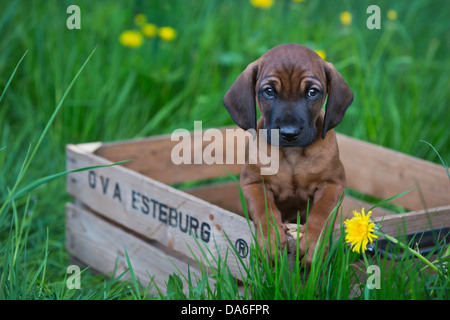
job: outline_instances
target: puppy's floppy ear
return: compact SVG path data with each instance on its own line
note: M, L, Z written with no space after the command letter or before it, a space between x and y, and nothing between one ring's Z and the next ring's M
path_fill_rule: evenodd
M233 120L238 126L245 130L252 128L256 130L256 117L255 88L259 64L257 60L247 66L247 68L239 75L234 83L228 90L223 99L223 103L226 109L227 109Z
M351 89L337 70L331 63L325 62L324 68L327 80L328 93L328 97L326 105L322 138L325 138L327 131L328 131L338 125L342 120L347 109L353 101L353 93Z

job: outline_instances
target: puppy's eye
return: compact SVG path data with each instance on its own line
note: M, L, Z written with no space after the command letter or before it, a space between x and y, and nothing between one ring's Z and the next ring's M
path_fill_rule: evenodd
M321 92L318 89L312 88L310 90L309 88L307 95L312 98L318 95Z
M264 96L269 97L267 98L271 98L275 96L276 94L275 90L273 88L269 87L267 89L266 87L263 91Z

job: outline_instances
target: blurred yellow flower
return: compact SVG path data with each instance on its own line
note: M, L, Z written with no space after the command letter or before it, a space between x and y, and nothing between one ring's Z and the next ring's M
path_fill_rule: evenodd
M147 23L142 26L142 33L147 37L155 37L158 33L158 29L156 25L154 24Z
M291 0L294 2L303 2L305 0Z
M133 30L127 30L123 32L122 32L119 39L120 42L123 46L135 48L142 46L143 38L141 33L137 31Z
M346 11L345 11L340 14L340 20L343 25L346 26L350 25L352 21L352 16L350 12Z
M395 10L391 9L392 10L388 10L387 15L388 19L391 20L396 20L397 18L397 12Z
M140 26L144 25L147 21L147 18L145 14L137 14L134 19L135 24L139 26Z
M369 241L372 245L374 239L379 238L375 233L375 224L372 222L370 222L370 218L372 211L369 211L366 216L363 207L361 213L353 211L354 216L352 219L348 219L344 221L346 228L346 235L345 239L352 247L352 251L356 251L357 253L364 252L367 248Z
M176 30L171 27L161 27L159 30L159 35L162 40L167 41L171 41L176 38Z
M315 51L324 61L326 58L326 52L323 50L315 50Z
M251 4L256 7L264 9L266 9L270 8L273 4L273 0L250 0Z

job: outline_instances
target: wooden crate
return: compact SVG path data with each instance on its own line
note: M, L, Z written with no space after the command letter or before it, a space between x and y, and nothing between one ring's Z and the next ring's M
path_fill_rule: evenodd
M67 146L67 169L109 164L128 159L135 159L122 165L70 174L67 178L67 192L74 197L74 202L66 205L66 236L67 248L75 258L103 273L110 273L115 270L117 275L128 268L126 253L129 258L135 274L143 284L148 284L154 275L154 282L163 289L170 274L180 271L186 275L189 268L193 273L199 274L196 259L205 265L215 265L214 260L218 257L226 258L231 272L240 280L244 275L238 259L248 260L253 228L242 215L237 182L225 182L191 188L183 191L172 187L190 181L200 181L228 176L227 170L238 175L242 165L173 164L171 160L171 150L179 141L171 141L170 135L150 138L112 143L90 143ZM348 187L379 199L385 199L410 189L414 190L392 202L412 211L398 215L384 209L373 209L374 221L383 220L383 231L395 236L399 232L412 233L450 225L450 183L443 166L432 163L342 135L338 135L340 154L346 171ZM354 209L369 208L371 204L346 196L342 205L342 212L345 217ZM198 152L209 144L208 139L203 139L202 144L194 146ZM338 222L335 231L340 232ZM206 258L202 251L207 252Z

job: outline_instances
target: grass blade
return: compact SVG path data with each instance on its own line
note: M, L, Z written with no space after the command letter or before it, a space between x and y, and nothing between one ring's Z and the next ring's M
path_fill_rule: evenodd
M416 189L417 188L413 188L413 189L403 192L387 199L385 199L379 202L370 208L368 211L370 211L375 208L383 205L389 203L389 202L398 198Z
M129 273L130 271L130 276L135 289L136 290L137 298L141 300L142 296L140 292L139 285L138 281L136 277L130 260L126 248L124 248L124 250L128 267Z
M439 152L435 149L433 145L426 141L422 140L420 140L420 141L425 143L431 147L438 156L445 169L450 181L450 174L447 163L443 160Z
M5 94L15 74L18 69L18 68L25 57L28 51L28 49L23 55L17 64L10 77L0 97L0 102L2 101L3 97ZM2 150L1 148L0 151Z

